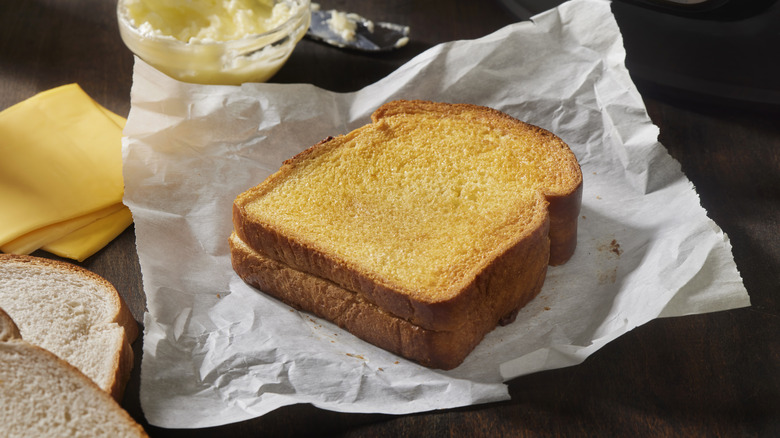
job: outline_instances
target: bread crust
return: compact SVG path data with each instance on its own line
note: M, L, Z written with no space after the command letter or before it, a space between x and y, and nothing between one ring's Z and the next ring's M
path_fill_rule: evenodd
M128 307L115 288L108 280L93 272L72 264L55 260L26 255L8 254L0 254L0 263L28 264L62 272L81 277L107 290L112 291L107 297L111 302L111 306L115 310L114 314L100 323L115 323L124 329L125 337L114 346L115 353L112 358L111 368L115 370L112 374L112 378L105 389L116 401L121 401L128 380L134 364L134 355L131 344L139 336L139 327Z
M577 236L578 222L581 206L583 188L581 179L574 191L565 195L549 195L546 197L549 203L548 209L550 220L550 252L549 265L554 266L565 264L574 254L577 244Z

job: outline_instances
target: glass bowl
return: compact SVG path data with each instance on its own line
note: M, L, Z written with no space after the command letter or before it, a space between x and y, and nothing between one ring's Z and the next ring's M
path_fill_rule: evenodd
M126 46L137 56L155 68L176 79L187 82L209 84L237 85L246 82L264 82L273 76L285 63L301 38L305 35L310 23L310 0L274 0L275 5L281 3L289 7L289 18L274 28L264 32L247 35L236 39L221 41L216 38L193 39L186 42L152 29L148 23L137 23L131 17L128 6L134 0L119 0L117 4L117 12L120 34Z

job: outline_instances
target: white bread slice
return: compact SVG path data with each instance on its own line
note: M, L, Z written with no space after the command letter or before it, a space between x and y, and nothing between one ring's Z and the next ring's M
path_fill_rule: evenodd
M133 365L133 353L130 345L138 334L138 326L127 307L115 289L108 281L96 274L72 264L41 258L19 255L0 254L0 305L18 325L21 335L26 341L48 350L77 368L117 400L121 400L126 383Z
M112 397L79 371L50 352L23 341L12 319L0 308L0 436L8 437L146 437L144 430Z

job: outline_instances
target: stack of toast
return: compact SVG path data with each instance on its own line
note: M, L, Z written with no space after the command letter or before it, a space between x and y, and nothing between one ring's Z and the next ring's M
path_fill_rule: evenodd
M375 110L371 123L346 134L326 139L286 161L277 172L237 197L233 206L234 231L229 239L234 270L248 283L294 307L328 319L370 343L424 365L442 369L457 368L485 335L498 325L512 322L520 309L541 291L548 265L564 264L574 253L582 192L582 174L575 155L561 139L545 130L486 107L423 101L392 101Z

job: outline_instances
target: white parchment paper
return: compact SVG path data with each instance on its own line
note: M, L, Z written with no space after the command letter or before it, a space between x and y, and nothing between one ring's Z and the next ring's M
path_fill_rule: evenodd
M658 129L652 124L625 67L621 36L606 0L576 0L477 40L441 44L421 54L386 78L356 93L338 94L307 85L247 84L240 87L191 85L175 81L136 60L131 108L123 142L125 202L133 212L147 304L141 379L141 403L150 424L181 428L212 426L252 418L289 404L310 403L325 409L350 412L408 413L502 400L509 396L504 382L522 374L578 364L608 342L653 318L717 311L749 305L749 299L733 261L727 237L707 217L690 182L657 139ZM399 98L472 103L493 107L558 134L574 149L584 172L584 190L577 254L565 265L550 269L541 295L519 313L515 323L493 330L459 368L446 372L423 368L357 339L329 323L292 309L245 285L231 270L227 240L232 229L231 208L235 195L260 182L288 158L329 135L340 135L369 122L370 113L384 102Z

